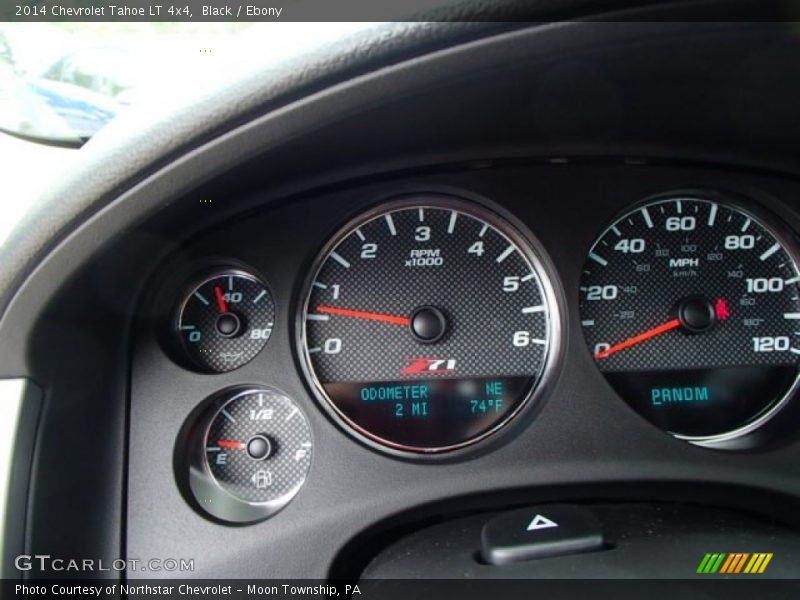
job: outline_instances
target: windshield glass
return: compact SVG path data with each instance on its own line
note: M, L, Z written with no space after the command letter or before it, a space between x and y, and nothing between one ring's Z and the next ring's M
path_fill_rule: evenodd
M138 106L198 92L202 88L264 59L299 52L304 46L334 38L364 25L351 23L157 23L0 23L0 130L37 141L79 146L120 115Z
M222 89L227 79L255 70L255 65L281 60L375 23L249 22L112 22L28 22L22 23L0 22L0 160L3 166L0 193L0 253L14 228L36 205L41 194L82 158L83 151L75 150L115 120L134 110L155 120L168 111L168 105L181 105L209 89Z

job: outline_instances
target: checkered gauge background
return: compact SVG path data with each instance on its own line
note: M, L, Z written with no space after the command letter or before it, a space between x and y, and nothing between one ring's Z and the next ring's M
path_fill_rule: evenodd
M546 357L549 343L549 316L538 273L523 252L494 227L466 213L442 207L416 206L381 214L345 233L333 251L350 264L347 268L328 253L310 289L307 312L314 313L316 306L325 305L408 317L418 306L431 305L441 309L449 326L443 339L430 345L416 341L406 326L333 315L326 321L306 320L306 341L313 371L321 383L391 381L416 378L399 373L411 359L424 357L456 360L456 372L430 376L464 377L539 376ZM441 266L407 267L414 251L437 250L443 262ZM542 341L517 348L511 342L515 331L527 331L531 339ZM339 354L327 354L321 350L330 338L338 338L343 342ZM524 278L516 292L503 292L503 283L506 276ZM375 258L360 258L366 244L377 244ZM430 227L430 240L415 241L420 227ZM483 242L484 251L481 256L467 251L477 242ZM522 313L524 307L544 307L540 312ZM338 298L334 298L334 285L338 285Z
M800 348L800 321L783 318L785 314L800 313L798 293L798 268L788 252L757 218L731 207L703 200L683 198L659 201L645 206L653 226L649 227L642 207L618 219L593 246L582 275L580 311L585 337L591 352L601 343L616 344L676 317L673 308L683 297L701 294L713 303L724 298L730 311L730 317L707 332L697 335L675 330L599 360L597 365L604 371L646 371L656 369L673 370L760 365L791 365L797 363L797 355L788 350L779 352L754 352L753 336L788 336L793 348ZM747 293L746 278L779 278L787 282L780 293ZM665 225L667 217L694 216L697 227L692 231L667 232ZM616 285L619 291L616 300L587 300L588 287ZM725 248L725 237L752 234L756 242L752 250L729 250ZM613 249L620 239L644 238L647 247L643 253L623 253ZM698 258L700 266L682 269L670 268L669 261L676 258ZM608 263L604 265L591 258L591 253ZM761 259L777 243L777 250ZM709 255L716 255L717 260L708 260Z
M206 442L206 454L209 468L216 482L225 490L234 496L247 502L264 503L284 496L297 490L306 478L312 459L312 441L310 428L303 414L292 400L277 392L265 389L235 398L221 408L210 426ZM265 459L257 460L250 457L245 449L218 448L217 443L221 440L239 441L245 444L255 435L263 435L270 439L273 446L272 454ZM220 463L219 456L225 454L224 463Z
M268 330L274 326L275 308L271 294L262 283L253 278L239 274L222 274L205 282L190 293L179 318L178 328L184 349L193 361L204 371L215 372L227 372L240 367L254 358L268 341L269 336L251 337L253 329ZM242 302L228 304L229 310L237 314L241 323L242 331L234 337L223 337L216 331L216 322L219 315L215 293L215 286L220 286L224 293L241 292ZM194 343L190 336L197 331L201 338Z

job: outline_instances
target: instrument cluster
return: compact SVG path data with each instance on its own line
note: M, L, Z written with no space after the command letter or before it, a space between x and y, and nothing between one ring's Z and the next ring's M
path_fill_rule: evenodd
M285 328L299 374L316 406L343 431L372 450L405 459L426 460L465 455L504 435L513 423L534 418L564 366L568 330L582 331L583 350L615 394L644 420L679 440L714 448L755 433L790 404L797 387L800 356L800 272L795 234L779 217L751 199L713 189L669 190L640 199L598 225L595 242L583 250L585 258L578 286L565 285L545 245L526 224L490 200L445 193L414 193L383 200L337 223L328 239L315 242L307 272L297 273L294 306L277 301L272 282L238 260L201 270L185 281L164 333L179 365L211 377L241 369L273 342L276 329ZM308 406L271 385L243 381L207 397L187 419L176 449L179 479L188 501L209 518L233 524L266 519L287 504L299 491L311 467L314 438L306 413Z

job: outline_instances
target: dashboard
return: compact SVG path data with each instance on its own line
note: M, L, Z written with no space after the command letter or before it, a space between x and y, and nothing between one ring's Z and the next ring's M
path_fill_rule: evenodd
M14 273L0 272L3 308L0 332L0 374L27 382L16 468L20 520L13 523L17 552L72 556L192 559L192 573L125 570L125 580L170 577L355 581L429 578L450 580L622 578L679 579L715 576L721 551L771 557L763 578L796 578L800 497L797 376L800 353L800 168L796 153L800 82L791 76L800 51L795 30L784 23L681 21L658 17L621 22L391 24L289 65L270 65L157 122L121 122L82 148L87 164L46 199L47 208L22 229L7 257ZM549 539L551 546L516 544L513 528Z
M718 469L764 477L761 465L795 439L797 360L797 219L780 184L751 175L697 167L636 164L502 164L469 169L443 169L427 175L394 178L268 208L258 207L198 234L165 259L148 283L139 312L150 315L136 330L131 383L131 420L151 425L131 430L132 515L160 493L160 509L148 508L148 518L161 517L156 527L251 542L256 553L261 530L276 531L283 522L323 514L360 521L370 512L378 523L401 516L419 522L419 506L443 501L452 495L507 494L530 485L569 489L558 493L628 497L627 485L685 479L703 487L720 477ZM134 535L129 541L135 548L155 541ZM347 500L334 508L329 493Z

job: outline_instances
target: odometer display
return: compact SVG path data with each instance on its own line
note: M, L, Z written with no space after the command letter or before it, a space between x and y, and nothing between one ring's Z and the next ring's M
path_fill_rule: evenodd
M595 361L609 382L633 408L666 431L697 441L727 439L747 433L768 419L795 383L800 352L800 307L798 266L784 242L754 215L718 199L671 197L642 205L616 221L591 248L582 273L580 310L584 333Z
M538 255L522 235L492 213L468 203L448 198L399 201L355 220L334 237L315 268L306 293L299 324L302 361L311 384L324 406L353 433L372 445L397 452L434 453L457 449L488 436L521 410L536 387L552 354L552 332L558 313Z

